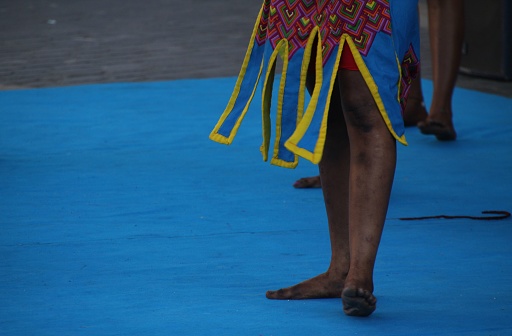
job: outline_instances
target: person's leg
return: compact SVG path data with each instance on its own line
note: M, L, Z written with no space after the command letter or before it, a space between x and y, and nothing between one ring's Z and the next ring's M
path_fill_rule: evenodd
M293 286L275 291L267 291L266 296L270 299L298 299L321 298L340 298L344 284L344 280L348 272L349 264L348 219L348 198L349 150L347 132L342 113L338 83L334 88L329 111L327 136L323 154L319 167L323 188L324 201L327 214L331 247L331 260L327 272ZM310 92L312 91L311 84L313 79L308 80Z
M436 136L438 140L456 140L456 134L452 119L452 97L460 64L462 43L464 34L464 25L463 0L428 0L429 31L430 39L430 45L432 57L433 85L434 90L428 118L423 122L421 122L417 125L424 134L432 134Z
M373 270L387 212L396 164L396 142L389 131L360 72L341 69L339 73L340 89L342 104L350 146L349 202L349 230L350 252L350 267L342 294L344 311L347 315L366 316L375 311L376 299L373 293ZM322 184L324 188L332 182L322 179Z
M417 76L413 81L410 88L406 106L404 112L404 124L406 127L415 126L420 122L425 120L427 118L428 114L425 107L421 84L421 78L419 72Z

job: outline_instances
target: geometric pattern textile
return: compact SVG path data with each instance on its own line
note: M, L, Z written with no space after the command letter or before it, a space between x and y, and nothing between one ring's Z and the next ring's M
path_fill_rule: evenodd
M403 58L401 65L402 74L400 96L400 102L402 109L402 113L405 109L406 103L409 90L413 79L417 77L420 71L419 66L419 61L418 57L414 51L414 47L410 46Z
M284 0L273 5L266 1L269 5L264 7L255 41L260 45L269 40L274 49L280 40L285 39L289 41L289 57L293 56L298 49L305 48L311 32L315 26L320 27L320 34L323 48L323 59L328 59L335 46L339 44L343 32L348 33L354 41L357 48L361 54L366 55L377 33L384 32L391 36L391 25L389 9L389 1L385 0L366 1L358 0L333 1L323 0L319 1L311 0Z

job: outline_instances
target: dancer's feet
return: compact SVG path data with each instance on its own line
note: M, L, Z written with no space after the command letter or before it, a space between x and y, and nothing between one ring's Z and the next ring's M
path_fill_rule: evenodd
M365 317L371 315L375 311L377 299L369 290L365 290L361 288L353 287L347 287L343 289L342 294L343 309L345 314L351 316L356 316Z
M321 188L321 183L320 176L315 176L311 177L307 177L301 178L294 183L293 187L301 189L304 188Z
M267 291L266 296L268 299L291 300L307 299L328 298L340 298L344 284L344 276L334 275L330 275L328 271L315 277L290 287L281 289L274 291Z
M440 120L429 117L424 121L418 123L418 127L423 134L428 135L434 135L438 140L443 141L451 141L456 140L457 135L452 122L451 118L446 120Z

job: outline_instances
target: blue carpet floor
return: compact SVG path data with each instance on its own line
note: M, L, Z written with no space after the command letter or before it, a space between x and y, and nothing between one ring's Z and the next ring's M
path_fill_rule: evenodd
M457 88L454 99L455 121L459 137L456 142L442 143L408 128L409 147L400 146L395 183L375 272L378 311L366 319L343 316L340 299L297 301L273 301L265 299L264 292L292 284L325 271L329 258L328 234L320 190L294 190L291 185L298 177L315 175L316 167L303 160L295 171L270 166L261 161L259 97L255 101L233 145L224 147L208 140L208 135L228 100L235 78L147 83L97 85L0 92L0 334L7 335L512 335L512 220L493 221L451 220L400 221L399 217L439 215L479 215L482 210L512 210L512 100ZM431 97L431 82L424 81L425 96Z

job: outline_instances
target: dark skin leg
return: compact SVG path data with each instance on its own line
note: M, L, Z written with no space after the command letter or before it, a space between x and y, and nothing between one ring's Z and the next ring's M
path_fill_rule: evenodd
M456 140L456 134L452 119L452 97L456 81L461 58L461 49L464 31L463 0L428 0L430 45L432 56L433 84L434 90L428 118L417 125L424 134L431 134L436 136L438 140Z
M340 69L338 82L340 91L341 104L333 99L329 116L326 143L322 160L319 165L329 226L332 253L330 265L327 272L288 288L267 292L267 297L274 299L295 299L337 297L342 296L345 314L366 317L375 310L376 299L373 293L373 270L387 210L393 179L396 162L396 144L385 124L363 79L360 72Z
M350 143L349 216L350 267L342 294L345 313L349 315L366 316L372 313L375 309L376 299L373 294L373 270L386 216L396 165L396 142L390 133L360 73L352 71L340 70L340 84L343 112L347 126L347 131Z
M404 111L404 123L405 127L416 126L418 123L427 119L428 115L425 105L422 91L420 73L412 82L407 100L407 104Z
M341 102L338 83L336 83L333 91L328 122L328 131L322 160L319 164L320 174L331 180L328 184L324 185L323 192L328 221L331 244L331 261L327 272L293 286L275 291L267 291L266 296L270 299L300 299L323 298L340 298L343 289L345 278L348 272L349 264L348 219L348 197L349 155L348 137L344 120L340 110ZM312 92L315 78L308 78L308 90Z

